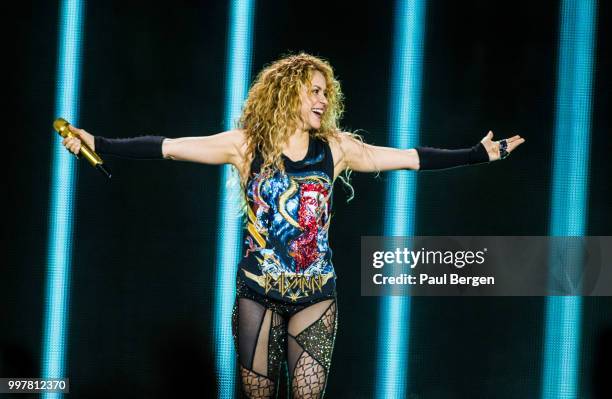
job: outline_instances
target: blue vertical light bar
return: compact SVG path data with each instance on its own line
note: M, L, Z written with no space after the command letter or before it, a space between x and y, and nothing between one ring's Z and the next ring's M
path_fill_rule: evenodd
M236 266L240 258L240 242L242 231L242 221L239 215L241 193L239 184L229 185L225 182L236 182L231 165L222 166L221 178L222 188L220 192L217 241L217 272L213 331L220 398L233 398L235 383L235 354L232 337L231 314L235 296L235 284ZM225 130L235 129L235 122L240 116L242 104L247 97L251 66L252 30L254 15L254 0L233 0L230 4L227 39L226 62L227 67L226 74Z
M76 174L75 157L63 148L60 136L53 130L52 156L50 206L47 257L47 274L44 308L41 378L66 378L65 367L70 289L70 282L73 230L73 210L75 206L74 190ZM55 116L60 116L77 125L79 113L78 107L80 86L81 48L81 36L83 21L83 3L78 0L65 0L60 2L60 12L57 63L56 97ZM60 398L63 394L43 393L42 398Z
M549 230L551 236L583 236L586 229L588 182L589 176L591 106L591 91L593 75L593 55L596 18L596 0L563 0L561 5L560 32L553 162L553 175ZM577 398L579 386L578 378L581 334L582 298L578 296L553 296L547 298L546 309L544 352L541 395L543 399Z
M394 36L390 101L390 146L398 148L412 148L418 145L419 138L422 62L424 39L425 11L425 1L413 0L398 0L395 7ZM406 398L408 371L407 365L410 318L410 297L402 296L381 297L377 357L376 398ZM385 236L410 236L414 234L415 214L416 176L412 171L392 171L386 190L386 210L384 218Z

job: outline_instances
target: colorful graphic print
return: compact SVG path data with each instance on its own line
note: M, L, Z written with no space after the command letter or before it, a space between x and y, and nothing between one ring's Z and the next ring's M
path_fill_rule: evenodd
M328 231L331 218L330 211L332 185L328 174L316 171L297 173L282 173L277 171L271 178L260 174L254 174L247 187L248 209L248 219L244 258L255 257L257 266L256 270L244 270L245 276L264 289L266 295L271 291L294 300L306 297L317 291L321 291L328 280L335 276L331 261L331 251L328 245Z

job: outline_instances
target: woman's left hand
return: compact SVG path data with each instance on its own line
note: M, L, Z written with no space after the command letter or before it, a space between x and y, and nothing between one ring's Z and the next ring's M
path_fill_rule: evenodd
M481 141L487 152L489 157L489 161L493 161L497 160L502 159L501 148L503 146L501 142L505 140L496 141L492 141L493 136L493 132L489 131L488 133ZM521 144L525 142L525 139L518 135L513 136L513 137L505 139L506 144L505 149L507 153L504 158L510 154L511 152Z

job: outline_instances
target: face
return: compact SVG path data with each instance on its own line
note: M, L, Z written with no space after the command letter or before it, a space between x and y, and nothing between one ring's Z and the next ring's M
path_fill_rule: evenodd
M326 111L328 104L326 96L326 81L324 75L318 71L314 71L310 84L310 89L306 84L302 89L300 94L301 106L301 120L304 122L302 128L307 131L314 129L319 129L321 126L321 121L323 116Z

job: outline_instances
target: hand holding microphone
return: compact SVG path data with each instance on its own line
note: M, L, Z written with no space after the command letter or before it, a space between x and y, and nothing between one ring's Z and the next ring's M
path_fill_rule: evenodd
M62 142L66 149L73 153L79 158L81 154L88 160L90 164L103 173L106 177L111 178L111 173L109 169L105 167L102 160L95 151L95 141L94 136L82 129L77 128L71 125L65 120L61 118L57 118L53 124L55 130L64 138Z
M72 134L63 139L62 143L68 150L78 156L83 142L93 151L95 151L95 144L93 135L92 135L84 130L69 125L68 128Z

